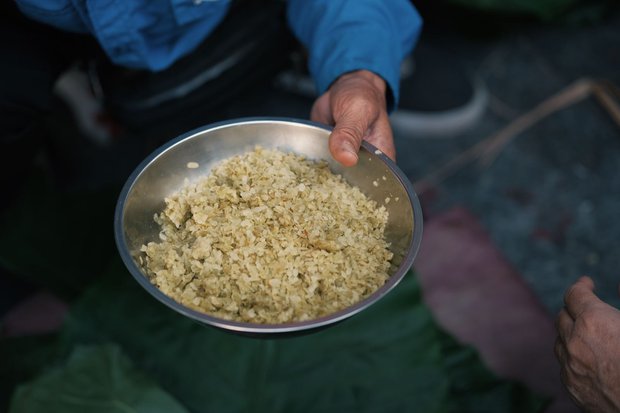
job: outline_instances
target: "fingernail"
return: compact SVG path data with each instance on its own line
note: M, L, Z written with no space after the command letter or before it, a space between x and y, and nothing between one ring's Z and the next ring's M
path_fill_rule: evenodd
M344 144L342 147L342 152L340 159L341 163L346 166L353 166L358 163L359 157L357 153L351 145Z
M346 143L343 145L343 149L348 152L349 152L354 155L355 155L356 159L358 156L356 149L350 143Z

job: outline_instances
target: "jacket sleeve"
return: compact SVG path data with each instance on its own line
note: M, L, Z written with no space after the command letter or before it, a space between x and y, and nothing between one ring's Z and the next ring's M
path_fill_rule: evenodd
M299 40L307 47L309 54L309 70L315 81L319 94L325 92L334 80L343 74L355 70L365 69L374 72L385 80L388 86L388 107L390 111L396 107L399 94L400 65L402 60L412 49L419 36L422 25L421 18L409 0L289 0L287 14L288 23Z

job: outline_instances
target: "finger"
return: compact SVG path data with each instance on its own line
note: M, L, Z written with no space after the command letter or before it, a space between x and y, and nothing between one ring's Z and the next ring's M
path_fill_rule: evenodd
M332 114L331 116L330 104L329 91L317 99L313 105L311 110L310 119L313 121L322 123L328 125L333 125L334 121Z
M574 321L569 314L566 309L562 309L559 314L556 321L558 333L558 338L562 340L565 344L567 341L567 339L572 333L574 325Z
M560 337L558 336L555 341L554 348L554 352L562 368L563 368L564 363L566 360L566 354L563 341L562 341Z
M371 131L366 140L375 146L390 158L395 161L396 154L392 131L387 114L383 115L380 115L375 124L371 127Z
M339 162L345 166L352 166L356 164L358 160L358 153L362 140L367 133L370 125L376 118L371 115L368 110L358 110L354 107L346 111L337 119L333 130L329 139L329 147L333 157Z
M554 348L554 352L557 359L559 363L560 371L560 379L564 386L567 386L569 383L569 376L567 367L568 363L566 347L562 341L558 336L555 342Z
M569 288L564 297L565 306L569 314L574 320L582 314L584 310L593 304L600 302L598 298L594 293L594 284L591 278L587 277L581 277L578 281Z

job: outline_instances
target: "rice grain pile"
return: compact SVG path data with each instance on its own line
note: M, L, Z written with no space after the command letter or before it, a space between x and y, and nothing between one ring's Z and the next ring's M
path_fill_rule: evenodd
M189 307L221 318L256 323L280 324L285 322L309 320L338 311L363 299L386 282L392 256L383 235L388 216L387 211L329 170L327 163L310 161L299 155L257 148L252 152L230 158L216 165L208 176L192 185L188 183L177 193L165 200L166 208L154 220L161 226L160 241L143 246L145 268L152 283L168 296Z

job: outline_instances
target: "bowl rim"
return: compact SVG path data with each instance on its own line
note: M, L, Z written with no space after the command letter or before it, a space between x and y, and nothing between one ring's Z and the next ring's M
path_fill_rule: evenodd
M169 308L195 321L232 332L255 335L281 333L291 333L324 327L341 321L359 313L381 299L399 284L411 267L419 250L422 239L423 221L421 206L412 184L396 163L370 143L363 141L362 148L383 161L404 188L412 207L413 217L412 237L401 263L386 283L367 297L351 306L319 318L298 322L291 322L280 324L258 324L222 319L187 307L168 296L152 284L136 264L130 254L124 231L124 211L128 195L139 178L152 162L167 151L200 133L246 124L275 123L301 125L320 129L331 133L332 128L316 122L288 117L242 117L216 122L199 127L182 134L158 147L137 166L127 179L119 195L116 205L114 219L114 232L117 249L123 262L136 281L150 294Z

